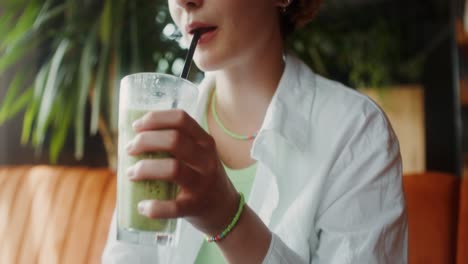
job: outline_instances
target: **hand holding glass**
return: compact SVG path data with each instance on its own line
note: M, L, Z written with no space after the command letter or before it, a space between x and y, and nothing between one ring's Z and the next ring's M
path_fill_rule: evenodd
M167 110L175 108L182 109L193 116L196 107L198 91L195 85L184 79L170 75L155 73L139 73L124 77L121 82L119 114L118 175L117 214L117 239L126 242L140 244L149 244L172 245L177 244L178 228L178 219L151 219L138 213L138 203L143 200L174 200L179 189L174 183L162 181L150 180L132 182L127 175L127 169L141 160L170 157L170 153L158 152L146 153L142 155L132 156L128 154L125 147L137 135L133 129L132 124L147 113L153 111Z

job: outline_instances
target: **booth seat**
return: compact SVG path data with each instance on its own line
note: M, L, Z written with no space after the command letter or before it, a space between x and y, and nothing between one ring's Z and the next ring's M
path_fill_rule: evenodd
M107 238L108 229L115 203L116 189L116 178L114 173L106 169L97 169L78 167L39 166L21 166L17 167L0 167L0 239L0 263L9 264L35 263L40 264L69 264L100 263L100 257ZM431 172L420 174L404 175L404 189L407 202L409 231L409 264L468 264L468 181L460 179L448 174Z

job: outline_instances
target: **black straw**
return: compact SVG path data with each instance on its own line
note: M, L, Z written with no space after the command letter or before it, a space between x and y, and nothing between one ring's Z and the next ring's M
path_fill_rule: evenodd
M193 36L189 50L186 56L184 67L180 77L184 79L187 79L190 69L192 63L193 57L197 44L202 32L199 30L198 30L194 32L194 36Z
M189 50L186 56L184 67L182 72L180 76L180 78L185 79L187 79L189 73L193 58L194 53L199 39L202 33L202 31L197 29L194 33ZM177 98L175 98L172 104L172 108L174 109L178 107L178 102Z

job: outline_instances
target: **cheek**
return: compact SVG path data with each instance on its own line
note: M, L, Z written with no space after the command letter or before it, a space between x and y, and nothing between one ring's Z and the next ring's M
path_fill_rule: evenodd
M175 0L168 0L168 2L169 12L172 18L176 25L180 28L181 13L181 9L180 8L176 8Z

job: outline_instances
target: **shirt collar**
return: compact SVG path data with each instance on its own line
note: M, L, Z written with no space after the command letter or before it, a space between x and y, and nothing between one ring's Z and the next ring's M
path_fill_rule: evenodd
M277 88L268 108L260 130L255 141L263 142L260 139L270 133L276 134L281 137L288 143L299 150L303 152L308 144L310 125L310 115L313 99L315 92L315 76L306 65L293 55L289 53L285 55L285 68ZM199 104L199 111L196 115L199 121L203 115L208 99L211 90L214 86L214 73L207 72L204 79L199 87L200 91ZM262 145L254 143L253 152L257 145ZM306 89L314 89L309 91Z
M285 64L285 68L277 89L267 110L266 115L259 134L263 131L270 131L282 137L285 141L299 150L303 152L308 144L310 125L310 115L314 93L306 90L315 87L315 75L310 71L308 67L292 54L286 54ZM310 74L312 78L304 79L305 74ZM311 80L313 85L308 84Z

